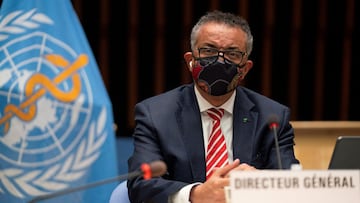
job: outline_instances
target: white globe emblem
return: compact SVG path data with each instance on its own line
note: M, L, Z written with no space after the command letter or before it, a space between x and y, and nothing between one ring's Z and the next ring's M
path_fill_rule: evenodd
M9 42L0 49L0 149L0 158L14 165L32 167L43 166L55 163L73 150L77 146L88 127L91 118L93 99L91 88L86 73L81 68L72 74L64 74L65 69L57 66L46 58L47 55L55 54L61 56L71 64L75 62L79 56L71 47L58 39L54 38L46 33L40 32L35 32L15 39ZM81 88L77 96L70 101L64 102L59 92L66 94L79 87L75 85L72 77L78 73L81 77ZM31 91L31 95L26 95L25 91ZM35 114L31 115L31 109L35 110ZM41 79L34 79L38 76Z

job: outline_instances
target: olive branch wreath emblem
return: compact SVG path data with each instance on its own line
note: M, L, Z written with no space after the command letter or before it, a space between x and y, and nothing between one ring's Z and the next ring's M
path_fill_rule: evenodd
M24 13L23 11L16 11L12 12L5 16L4 17L0 16L0 41L2 41L8 38L10 34L19 34L23 33L29 29L34 29L39 27L41 23L44 24L53 24L53 22L49 17L44 14L40 13L36 13L36 9L33 9L29 11Z
M14 196L21 198L25 198L25 194L18 189L21 188L26 193L32 196L44 195L50 191L55 191L67 188L72 181L79 179L85 175L87 168L95 162L100 155L101 151L99 150L104 143L107 137L107 132L105 131L106 109L103 108L97 121L90 123L88 139L83 139L75 153L70 154L63 163L59 163L44 171L40 170L34 170L30 171L16 168L10 168L0 171L0 182L3 182L6 189L9 192ZM0 194L5 192L0 187ZM46 189L47 191L38 189L38 187Z

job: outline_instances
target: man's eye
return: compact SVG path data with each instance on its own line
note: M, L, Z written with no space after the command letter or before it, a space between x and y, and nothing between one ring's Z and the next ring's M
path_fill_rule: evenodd
M228 56L237 57L239 56L239 53L234 51L231 51L227 53L230 55Z
M214 54L218 52L216 51L211 49L207 49L204 51L208 54Z

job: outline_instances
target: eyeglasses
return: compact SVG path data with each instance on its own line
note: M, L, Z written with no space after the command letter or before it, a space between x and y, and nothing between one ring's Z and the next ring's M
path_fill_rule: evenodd
M238 65L242 62L243 59L246 54L246 52L244 52L237 50L225 50L221 51L215 48L205 47L203 48L198 48L199 56L199 58L211 58L214 60L213 62L217 61L219 56L220 56Z

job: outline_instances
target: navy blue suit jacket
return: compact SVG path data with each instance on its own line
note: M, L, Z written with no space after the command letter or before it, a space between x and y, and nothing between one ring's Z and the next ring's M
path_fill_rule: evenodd
M134 154L128 159L129 171L139 170L141 164L163 159L167 166L167 172L163 177L146 180L136 178L128 181L129 197L132 202L154 202L165 203L170 195L190 183L205 181L205 153L201 117L194 90L194 84L187 84L162 94L147 99L137 104L135 108L135 115L136 125L133 136L134 140ZM280 147L283 168L290 168L291 164L299 162L294 155L294 131L289 122L290 116L289 108L279 103L246 88L239 86L236 90L236 95L233 114L233 142L232 146L234 159L239 158L241 163L247 163L259 169L277 169L278 165L275 146L274 136L268 125L268 120L271 115L275 114L279 117L278 139Z

